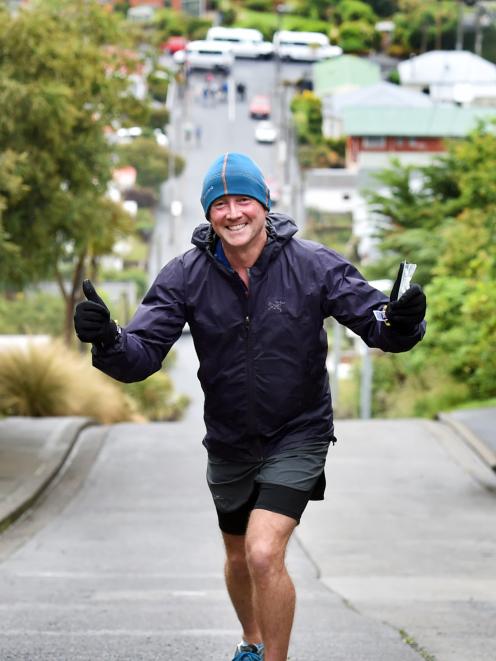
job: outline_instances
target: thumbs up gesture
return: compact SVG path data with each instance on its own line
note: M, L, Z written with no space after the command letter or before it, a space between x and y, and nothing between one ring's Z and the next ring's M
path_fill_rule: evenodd
M83 292L87 299L76 306L74 317L74 323L77 336L83 342L90 342L107 348L115 344L119 336L119 329L115 321L110 318L110 312L104 302L97 293L90 280L86 279L83 283Z

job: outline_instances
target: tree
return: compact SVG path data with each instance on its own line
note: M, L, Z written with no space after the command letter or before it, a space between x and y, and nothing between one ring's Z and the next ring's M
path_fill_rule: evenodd
M372 25L365 21L346 21L341 24L339 30L339 43L345 52L350 53L365 53L370 51L373 46L376 39L376 33Z
M311 143L318 141L322 138L322 102L313 92L306 90L301 93L294 96L291 102L291 110L293 114L299 143Z
M98 256L110 252L117 237L129 231L129 216L105 195L112 168L112 152L104 137L104 127L129 113L126 75L138 63L124 51L108 46L123 39L118 22L93 2L61 0L36 4L13 17L4 11L0 17L0 128L1 159L9 159L18 181L11 192L3 190L4 208L2 214L3 227L16 251L19 269L10 268L2 277L3 287L20 286L41 278L54 278L58 283L66 305L65 336L68 343L72 335L72 313L85 272L96 269Z
M466 140L453 142L445 155L430 165L418 168L417 186L412 186L414 171L412 167L401 167L398 163L381 175L381 181L391 186L388 193L370 192L369 199L385 221L380 232L383 259L375 270L375 277L394 276L393 264L404 258L419 264L417 281L425 283L428 303L426 337L414 352L399 356L381 358L377 374L381 379L382 415L391 407L391 399L407 391L412 407L407 413L433 414L440 408L453 405L467 397L476 400L496 396L494 339L496 332L496 124L480 125ZM394 365L394 369L384 369L385 363Z
M395 29L394 28L392 51L396 54L405 56L413 52L423 52L431 48L453 47L456 39L457 11L457 3L446 0L439 2L430 2L430 0L400 0L399 5L400 11L394 15Z
M5 210L9 204L15 203L23 197L27 193L27 188L23 183L22 178L17 174L17 170L24 157L11 150L6 150L0 154L0 281L6 281L10 274L16 274L18 278L20 276L19 265L19 252L18 248L11 240L3 225L3 215Z
M137 184L141 187L150 188L158 192L161 183L169 177L169 160L170 154L169 149L158 144L154 138L137 138L130 144L121 146L118 151L119 164L122 166L130 165L136 168L137 172ZM176 176L180 175L184 168L185 163L183 158L174 155L174 172Z
M338 5L337 12L343 22L354 21L362 21L369 24L374 25L377 20L377 17L370 5L360 0L344 0Z

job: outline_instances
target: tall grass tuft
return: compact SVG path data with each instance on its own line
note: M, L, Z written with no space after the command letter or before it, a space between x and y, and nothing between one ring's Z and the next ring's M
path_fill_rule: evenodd
M148 419L154 421L172 421L179 420L183 415L185 410L190 402L190 398L185 395L176 396L172 380L168 374L163 370L153 374L144 381L137 382L124 385L124 391L128 393L137 404L140 412Z
M120 387L91 366L87 355L82 356L70 350L60 342L55 341L48 344L39 345L31 344L24 348L17 348L0 352L0 415L35 416L87 416L105 424L136 419L136 407L132 399L124 393Z

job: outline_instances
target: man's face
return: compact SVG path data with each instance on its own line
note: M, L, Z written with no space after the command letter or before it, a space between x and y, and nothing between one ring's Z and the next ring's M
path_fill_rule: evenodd
M241 195L225 195L214 201L209 210L209 218L215 232L226 246L232 249L244 249L254 246L264 246L266 239L266 210L262 204L253 198Z

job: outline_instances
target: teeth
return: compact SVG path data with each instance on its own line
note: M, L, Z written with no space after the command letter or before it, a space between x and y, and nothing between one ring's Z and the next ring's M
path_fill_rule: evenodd
M237 225L234 225L227 228L230 231L234 231L234 232L238 231L242 229L247 225L245 224L241 224Z

